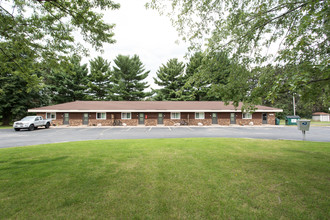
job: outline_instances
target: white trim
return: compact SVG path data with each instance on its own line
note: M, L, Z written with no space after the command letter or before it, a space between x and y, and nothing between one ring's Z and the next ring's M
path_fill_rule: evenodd
M205 119L205 112L199 112L195 112L195 119ZM197 118L196 115L198 113L199 114L203 114L203 117L201 117Z
M132 117L132 113L131 112L121 112L121 119L127 119L131 119ZM124 114L128 114L129 113L130 115L130 117L128 118L129 117L124 118L123 115ZM126 116L127 116L128 115L126 115Z
M179 112L172 112L170 114L170 118L173 119L181 119L181 113ZM176 114L177 113L179 114L179 118L173 118L172 115L174 113Z
M46 119L56 120L56 116L56 112L47 112L46 115ZM54 118L50 117L51 118L47 118L47 114L52 114L50 115L54 114L55 116Z
M106 112L98 112L96 114L96 119L99 120L106 120L107 116L106 118L107 115ZM105 118L98 118L97 115L98 117L98 113L103 114L104 113L105 115Z
M248 112L243 112L242 115L242 119L252 119L253 117L252 118L252 113ZM244 117L244 114L250 114L251 117Z
M236 112L243 112L240 110L193 110L195 109L189 110L145 110L141 109L137 110L56 110L58 109L50 110L39 110L29 109L28 112L33 112L37 113L39 112L43 113L43 112L47 113L48 112L84 112L82 113L91 112L95 112L99 113L108 112L161 112L159 113L164 112L225 112L229 113ZM274 110L266 110L259 109L254 111L255 112L261 112L266 113L270 112L273 113L278 112L282 112L284 111L280 109Z

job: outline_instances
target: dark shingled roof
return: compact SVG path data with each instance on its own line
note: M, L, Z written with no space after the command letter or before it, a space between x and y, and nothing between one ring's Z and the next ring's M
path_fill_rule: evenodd
M240 103L236 109L231 103L229 105L225 105L225 103L220 101L74 101L76 102L71 102L49 106L42 107L31 109L29 109L29 112L57 111L75 111L73 110L82 111L84 110L89 111L93 110L100 111L127 111L144 111L148 110L157 111L180 111L178 110L187 111L191 110L193 111L197 110L212 111L240 111L242 107L242 103ZM256 109L260 111L262 110L269 111L280 112L283 110L281 109L264 106L256 105Z

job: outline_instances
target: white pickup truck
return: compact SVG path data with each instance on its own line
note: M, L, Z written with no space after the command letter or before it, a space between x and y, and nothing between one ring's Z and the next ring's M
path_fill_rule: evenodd
M15 131L19 131L21 129L27 129L31 131L38 128L39 127L44 126L45 128L49 128L51 123L51 120L45 119L45 120L40 116L27 116L25 117L19 121L14 122L13 126L15 130Z

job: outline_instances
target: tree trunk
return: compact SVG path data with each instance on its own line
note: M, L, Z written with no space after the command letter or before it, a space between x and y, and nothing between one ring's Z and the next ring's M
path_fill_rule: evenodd
M2 125L9 125L9 124L11 121L11 114L8 113L11 111L7 111L5 108L4 111L2 113Z

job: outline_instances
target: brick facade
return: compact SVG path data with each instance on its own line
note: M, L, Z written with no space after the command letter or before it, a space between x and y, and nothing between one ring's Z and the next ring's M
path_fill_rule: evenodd
M220 118L219 120L218 118L218 123L219 125L228 126L230 125L230 118L226 119L224 118Z
M131 119L121 119L121 113L106 113L106 119L96 119L96 113L88 113L88 126L113 126L115 120L119 120L122 124L126 124L128 126L139 126L139 113L131 113ZM198 126L200 122L204 126L208 126L212 125L212 113L204 113L205 119L195 119L195 112L181 113L180 119L171 119L171 115L169 112L161 113L163 118L163 124L160 125L169 126L174 126L179 124L183 121L187 123L192 126ZM236 119L236 125L252 125L249 123L253 122L253 125L263 125L263 114L259 112L252 114L252 119L242 119L242 113L238 112L235 113ZM155 126L159 125L158 120L159 113L155 113L146 112L144 115L144 126ZM69 126L78 126L83 124L83 117L84 113L69 113ZM217 125L230 126L230 113L216 113ZM52 120L52 125L55 126L63 125L64 113L56 113L56 119ZM264 113L267 114L267 124L271 125L275 125L275 113ZM37 115L46 118L46 113L37 113Z
M157 119L151 119L147 118L149 119L145 119L145 125L148 126L157 126L158 122L157 123Z
M128 126L137 126L138 124L138 119L120 119L122 123L124 123Z

